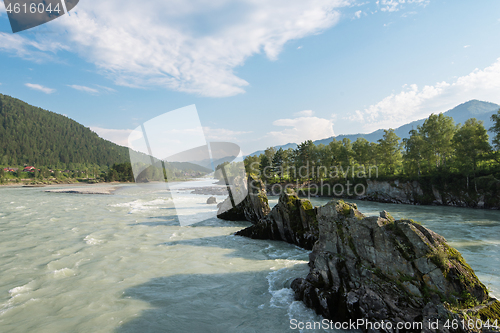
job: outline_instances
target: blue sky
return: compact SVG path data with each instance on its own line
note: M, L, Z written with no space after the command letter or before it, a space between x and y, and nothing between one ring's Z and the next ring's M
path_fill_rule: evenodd
M130 131L148 120L171 110L195 104L208 140L234 142L241 146L245 154L274 145L326 138L333 135L370 132L379 128L396 127L436 112L442 112L471 99L500 103L500 1L381 0L377 1L321 0L171 1L148 1L110 0L103 2L82 0L70 14L25 32L12 34L4 6L0 3L0 92L69 117L91 128L102 136L118 143L124 143Z

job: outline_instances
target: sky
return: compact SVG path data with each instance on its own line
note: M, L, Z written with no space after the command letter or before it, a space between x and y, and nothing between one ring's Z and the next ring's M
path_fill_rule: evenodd
M434 113L443 112L472 99L500 103L500 1L381 0L377 1L333 0L230 0L144 0L140 2L127 0L81 1L70 13L41 26L13 34L3 5L0 1L0 92L76 120L110 141L125 145L129 134L140 125L167 112L195 104L206 140L238 143L245 155L275 145L321 139L342 134L368 133L381 128L394 128Z

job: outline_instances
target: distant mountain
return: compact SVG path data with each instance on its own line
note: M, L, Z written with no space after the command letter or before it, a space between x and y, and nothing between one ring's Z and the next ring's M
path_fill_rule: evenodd
M281 148L284 150L286 150L290 148L295 149L297 148L298 144L294 143L287 143L287 144L280 146L276 146L275 148L277 149ZM249 156L253 156L257 155L257 156L264 153L264 150L260 150L248 155ZM329 139L324 139L327 140Z
M471 100L444 112L444 115L452 117L457 125L459 123L463 124L468 118L475 118L484 122L486 129L489 129L493 124L490 119L491 115L500 109L500 105L488 102L475 100ZM327 145L335 139L339 141L347 138L354 142L358 138L364 138L371 142L376 142L383 137L384 133L382 128L371 133L365 134L361 134L341 135L314 141L315 145L322 144ZM423 118L401 126L395 129L395 132L401 139L409 137L409 131L413 129L417 129L417 126L422 125L427 118ZM282 146L275 146L276 150L280 148L286 149L291 148L295 149L298 145L295 143L289 143ZM259 155L265 151L257 151L249 155L251 156Z
M167 163L166 164L166 168L169 169L169 165L170 166L178 170L187 171L193 171L198 172L209 173L213 172L213 170L202 165L194 164L196 163L182 162L169 162Z

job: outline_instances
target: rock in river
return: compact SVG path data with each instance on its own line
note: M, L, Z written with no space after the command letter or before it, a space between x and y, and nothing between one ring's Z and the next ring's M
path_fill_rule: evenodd
M236 235L244 236L256 239L265 239L282 240L310 250L318 238L318 224L316 216L316 210L308 200L299 199L297 195L293 192L289 193L283 192L280 197L278 203L267 216L263 218L253 225L236 233Z
M486 314L498 309L498 301L490 297L487 290L458 251L450 246L443 237L411 220L396 220L384 210L379 217L366 217L358 211L356 205L338 200L317 208L319 237L310 256L310 271L307 277L294 280L292 285L297 297L326 318L341 322L360 319L372 322L385 322L395 326L398 322L421 323L421 328L407 332L467 332L467 328L444 327L454 319L458 322L468 317L487 318ZM429 328L429 322L437 322L439 326L436 330ZM392 332L396 330L378 329L371 332ZM499 313L490 317L498 317ZM467 311L467 316L462 314Z
M407 219L396 220L386 211L381 212L380 216L366 217L358 210L356 205L336 199L321 207L313 207L309 201L299 199L295 193L282 193L278 203L267 216L261 218L251 226L235 234L255 238L281 240L312 250L309 263L310 271L307 277L294 279L291 286L297 298L326 318L335 322L362 321L367 324L358 328L366 332L480 332L462 324L470 321L500 324L500 302L490 296L487 289L458 251L449 245L444 238L414 221ZM245 216L261 216L263 212L259 205L253 206L249 200L245 205ZM398 323L410 323L413 328L396 330ZM498 332L498 329L490 329L481 332ZM249 212L253 207L257 207L258 211Z
M266 195L266 191L261 181L253 179L250 175L247 179L237 178L234 183L237 185L231 188L230 195L222 202L218 204L218 208L217 217L225 220L236 221L248 221L254 223L256 223L270 212L270 208L268 204L268 200ZM245 196L243 200L234 206L233 204L236 198Z

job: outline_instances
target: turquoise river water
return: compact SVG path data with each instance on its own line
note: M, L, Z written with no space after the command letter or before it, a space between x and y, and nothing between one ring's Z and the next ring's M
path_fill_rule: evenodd
M183 203L176 212L168 191L160 184L148 186L123 185L112 195L89 195L45 192L46 188L0 188L0 332L290 332L297 332L290 328L290 320L317 321L322 319L300 302L294 301L290 284L293 279L307 275L308 251L283 242L256 240L233 236L234 232L251 224L244 222L230 222L215 218L216 206L205 204L208 195L191 194L186 188L210 185L212 181L204 180L172 185ZM500 212L444 207L396 205L357 201L360 210L367 215L374 215L385 209L397 218L407 217L418 221L443 236L460 251L479 277L496 295L500 295ZM177 214L202 214L205 221L187 226L179 226ZM321 205L329 201L325 198L313 198L313 205ZM270 205L276 204L278 198L270 198ZM217 196L218 203L225 198Z

